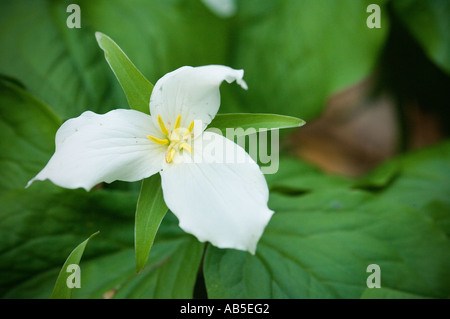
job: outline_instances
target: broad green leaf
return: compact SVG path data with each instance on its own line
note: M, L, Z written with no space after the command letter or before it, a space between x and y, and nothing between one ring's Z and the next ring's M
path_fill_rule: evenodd
M415 0L400 0L391 2L396 13L400 18L412 34L421 45L429 57L438 65L448 73L450 73L450 33L447 31L450 30L450 2L446 0L431 0L427 1Z
M94 236L98 234L98 232L96 232L76 247L70 254L62 267L55 284L51 297L53 299L70 299L72 295L72 292L74 288L70 288L67 284L68 277L69 275L67 271L70 270L67 268L71 265L75 265L79 267L79 264L83 255L86 246L90 239Z
M415 295L424 298L447 298L450 293L450 277L447 270L450 266L450 210L448 177L450 153L450 144L446 142L430 148L394 159L395 164L384 170L371 176L376 186L381 181L381 188L354 189L352 181L333 187L315 171L291 161L288 169L268 178L269 188L273 185L293 185L287 182L289 175L301 174L315 181L316 186L308 188L300 186L301 192L286 192L283 188L271 192L269 206L275 213L258 245L255 256L232 250L220 250L209 246L205 258L205 279L209 298L344 298L377 297L396 298ZM367 291L366 280L369 275L366 271L368 264L379 264L381 271L381 286L386 290L378 295ZM395 168L395 179L384 178L391 175L391 168Z
M446 209L447 215L450 215L450 199L449 195L450 187L450 140L430 147L404 157L400 157L393 160L400 171L400 175L395 178L391 183L390 187L383 189L379 194L386 200L404 203L411 207L426 211L425 208L431 204L440 202Z
M234 113L229 114L217 114L209 126L210 127L216 128L221 130L223 134L226 134L227 129L234 129L239 128L239 130L233 130L236 136L240 136L273 129L277 129L299 127L305 124L303 120L293 117L274 114L261 114L253 113L255 114L241 113Z
M81 288L73 290L72 298L192 298L195 283L204 247L198 240L182 231L175 216L170 213L166 215L160 227L153 246L151 254L145 268L137 275L133 233L137 194L122 191L100 190L87 193L83 190L64 190L44 181L38 186L33 184L29 189L11 191L0 196L0 231L2 235L0 242L0 298L48 298L51 294L62 263L73 249L73 242L82 242L86 237L86 233L92 233L99 229L102 235L89 242L89 246L84 253L81 268Z
M0 193L11 189L20 188L24 188L29 180L43 168L54 150L55 136L57 130L61 123L61 121L50 108L13 82L0 78L0 169L1 173L0 186Z
M181 231L176 225L177 219L171 212L165 216L146 266L138 275L133 261L134 255L134 249L126 249L110 254L106 254L95 260L83 263L83 279L90 283L82 289L76 291L75 298L156 298L192 298L197 274L203 254L204 245L195 238Z
M239 27L232 62L245 68L245 78L250 90L240 93L242 104L248 112L262 112L283 114L300 117L308 121L320 115L328 96L367 77L372 71L382 48L389 28L387 9L384 5L385 1L366 0L362 1L344 0L337 1L319 0L290 0L282 1L270 0L263 3L258 0L241 1L236 21ZM377 3L381 5L381 29L369 29L365 23L369 15L366 11L368 4Z
M295 195L320 190L342 188L347 188L353 184L352 180L341 176L325 174L312 165L305 162L298 158L282 156L279 162L279 170L274 174L265 175L270 191L278 193Z
M99 230L102 234L89 244L89 249L85 251L83 258L83 265L88 261L126 248L133 249L133 236L134 214L137 199L137 195L114 191L95 191L87 193L83 190L64 190L46 181L37 185L33 184L27 189L21 189L10 191L0 196L0 231L2 235L0 242L0 296L7 298L47 298L51 295L54 285L62 264L74 247L74 243L80 243L86 239L86 234L91 234ZM91 283L85 280L82 267L82 290ZM133 255L128 263L135 266Z
M378 264L381 269L381 286L404 292L436 298L445 298L449 293L449 278L446 270L450 267L450 243L441 230L437 228L421 213L403 205L386 202L378 199L373 195L358 191L346 190L330 190L296 197L272 194L269 206L276 211L259 243L255 256L237 251L208 248L205 259L205 279L209 297L214 298L359 298L367 287L366 280L369 275L366 271L368 264Z
M66 20L69 15L66 11L67 6L74 2L38 0L31 2L24 0L10 2L2 2L0 13L0 46L7 49L0 51L0 72L19 79L28 89L31 93L51 107L61 119L78 116L88 108L93 111L102 112L109 110L113 104L126 104L125 99L121 100L119 85L115 88L114 78L104 61L101 52L95 44L94 32L88 26L88 7L81 3L83 24L81 29L69 29L66 25Z
M135 240L136 262L136 269L138 273L144 268L146 263L157 232L161 222L165 215L168 209L163 197L160 174L155 174L152 176L143 180L136 210L135 227Z
M157 299L178 298L193 298L193 290L203 254L204 245L195 238L191 236L181 236L176 239L158 241L152 250L147 267L142 270L139 274L128 272L128 276L125 276L125 281L122 277L120 285L112 286L113 298L153 298ZM124 256L115 256L108 259L108 263L115 264L120 264L120 259ZM88 276L94 281L98 278L98 273L94 272ZM132 256L131 250L126 256ZM101 287L101 282L96 284ZM92 266L97 268L97 265ZM90 271L90 268L85 271Z
M369 173L363 176L356 181L353 186L359 188L373 190L377 190L382 189L386 187L398 176L399 172L399 162L395 160L391 160L387 162L380 165L373 170Z
M1 1L0 19L0 72L19 79L32 93L51 107L63 119L76 117L86 110L102 113L121 107L126 107L127 101L119 84L105 62L104 55L96 43L95 32L99 31L109 36L117 42L130 59L149 80L153 83L165 74L183 65L225 64L228 41L228 23L209 12L200 1L118 0L63 0L59 1L45 0ZM67 5L77 3L81 9L81 29L69 29L65 22L71 13L67 11Z
M449 239L450 236L450 142L447 141L415 153L403 158L397 158L395 161L397 166L401 168L401 175L396 177L391 183L389 187L382 189L379 193L385 200L393 202L400 202L418 210L433 221L436 227L441 228Z
M149 114L149 105L150 97L153 87L153 86L133 64L121 49L112 39L100 32L96 32L95 35L100 48L105 52L105 57L110 67L111 68L125 93L129 104L131 108Z

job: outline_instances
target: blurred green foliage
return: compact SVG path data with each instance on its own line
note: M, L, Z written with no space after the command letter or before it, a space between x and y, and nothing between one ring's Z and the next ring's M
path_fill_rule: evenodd
M448 191L450 187L450 143L441 146L397 159L399 170L390 174L392 180L386 179L384 185L379 184L378 173L365 180L364 186L359 181L338 183L334 180L325 180L321 173L299 162L288 161L280 163L280 175L269 181L269 186L276 184L271 190L270 206L277 212L267 228L255 256L232 250L224 250L208 247L205 263L205 277L211 298L349 298L371 297L366 293L367 265L378 264L381 269L381 287L396 290L389 298L402 297L403 293L432 298L447 298L449 290L447 269L450 265L450 243L448 239L450 222ZM292 175L300 171L299 179L321 180L321 186L292 184ZM282 191L281 186L302 192L302 196L293 196ZM372 181L378 187L374 190L369 187Z
M445 141L428 149L408 154L400 154L371 173L358 179L328 175L298 159L282 157L279 173L266 176L271 193L269 205L276 212L266 231L254 256L239 251L215 249L178 229L176 218L170 212L164 218L145 268L139 275L135 273L134 220L139 184L114 183L88 193L83 190L65 190L46 182L36 183L26 190L25 185L46 163L54 151L54 134L62 122L87 110L101 113L127 105L127 100L96 42L94 31L100 31L114 39L144 76L153 83L164 74L183 65L223 64L244 69L249 90L243 92L233 86L223 86L221 112L264 112L295 116L310 120L319 117L329 96L362 80L381 68L380 81L401 98L408 94L421 97L427 107L441 114L448 114L443 92L448 92L450 65L450 4L445 0L353 1L349 0L240 0L236 16L224 19L217 16L197 0L89 0L81 1L18 0L0 2L0 232L0 298L50 298L59 271L70 252L91 234L101 230L88 244L81 262L83 288L72 291L75 298L187 298L199 296L241 298L406 298L417 297L445 298L450 296L450 144ZM380 264L382 290L366 289L367 264ZM368 29L366 6L375 2L381 6L382 29ZM81 29L66 28L67 6L76 2L81 8ZM422 64L404 63L414 52L403 49L397 40L410 37L421 56ZM441 83L438 91L425 85L429 83Z

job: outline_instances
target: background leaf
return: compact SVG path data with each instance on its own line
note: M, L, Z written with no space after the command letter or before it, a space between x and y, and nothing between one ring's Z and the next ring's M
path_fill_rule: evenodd
M87 233L99 230L102 234L89 243L89 249L85 251L81 268L82 287L73 291L73 298L103 298L122 297L145 298L191 298L204 246L191 236L183 232L177 225L177 219L171 214L167 214L161 225L146 266L140 274L136 274L135 254L133 237L135 204L137 200L137 194L119 191L96 191L88 193L83 190L62 190L44 181L39 188L33 185L28 189L12 191L0 196L0 210L2 240L0 242L0 298L46 298L51 295L52 289L61 266L75 245L85 239Z
M124 0L75 1L70 0L60 1L39 0L33 1L20 0L11 2L2 2L0 13L0 47L9 49L0 51L0 72L20 79L31 92L54 109L57 114L63 119L75 117L87 109L99 113L105 113L109 110L125 106L127 102L115 78L104 61L104 57L96 42L94 33L98 31L106 34L116 41L141 72L153 83L166 73L184 65L225 64L227 32L225 21L214 15L198 1L192 1ZM66 24L66 19L71 14L66 12L67 6L72 3L79 4L81 11L81 29L69 29Z
M240 252L209 247L205 259L205 279L209 297L214 298L358 298L366 292L367 266L374 263L381 267L381 287L396 290L402 295L410 294L434 298L446 298L449 294L450 278L446 270L450 265L450 243L448 235L450 208L447 198L449 188L447 176L437 172L449 172L448 143L401 158L401 174L380 193L346 188L321 188L294 196L285 194L283 189L272 191L269 206L275 213L259 243L255 256ZM420 180L427 185L429 193L425 196L409 193L413 189L424 191L419 186ZM419 196L417 200L406 200L412 196ZM430 213L425 212L423 207L429 207ZM415 175L421 171L428 176ZM442 203L434 207L435 202ZM436 153L442 154L438 159Z
M251 112L267 112L301 117L307 121L318 116L322 111L326 99L330 94L359 81L371 73L389 28L387 15L382 14L382 29L369 29L366 25L367 14L366 9L370 3L379 3L384 13L384 1L354 1L350 0L332 1L323 0L315 1L302 0L266 1L261 6L261 0L240 1L241 8L238 15L239 33L236 33L237 41L236 48L233 54L232 64L245 66L246 81L249 87L248 92L240 93L242 104Z
M0 184L0 193L7 190L24 188L29 180L44 167L54 149L54 145L55 133L62 122L48 106L38 100L14 83L3 78L0 78L0 169L1 173Z
M299 195L304 193L308 193L312 191L318 191L326 189L347 188L354 184L354 181L349 178L341 176L329 174L325 174L319 169L308 163L290 157L282 156L279 162L279 168L276 174L271 174L265 175L269 188L271 192L279 192L284 194Z
M392 1L393 8L395 9L396 13L424 49L424 50L432 60L448 73L450 73L450 23L449 19L450 11L450 2L443 0L431 0L427 1L407 0L402 0L398 1Z

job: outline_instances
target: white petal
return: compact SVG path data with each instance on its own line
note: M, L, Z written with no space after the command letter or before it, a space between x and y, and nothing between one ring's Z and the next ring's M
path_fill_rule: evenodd
M169 127L173 127L178 115L181 115L181 126L187 128L192 121L197 120L201 120L203 124L202 130L210 123L215 116L220 106L220 94L219 89L220 85L224 80L229 83L236 82L246 89L247 87L243 79L244 70L236 70L225 66L217 65L209 65L207 66L195 67L185 66L167 74L157 81L153 89L150 101L150 112L156 122L156 116L160 114L163 120Z
M235 0L202 0L202 1L209 9L220 17L224 18L228 18L234 16L237 10L237 6Z
M116 180L129 181L136 181L150 176L161 170L164 160L165 147L152 142L146 136L151 135L161 138L161 132L155 128L151 116L133 110L117 109L101 115L88 111L76 118L68 120L59 128L55 139L56 149L54 154L43 170L28 183L27 187L36 180L50 179L54 184L67 188L77 188L82 187L88 190L100 182L105 182L109 183Z
M229 140L215 133L205 132L201 135L204 142L203 152L209 152L214 149L218 155L214 159L198 163L192 162L167 165L161 173L163 193L167 205L178 218L180 227L187 232L193 234L201 241L208 241L219 248L231 248L248 251L254 254L257 243L273 213L267 206L268 198L268 190L266 182L258 166L241 147ZM237 157L246 160L242 163L221 161L221 154L234 152Z

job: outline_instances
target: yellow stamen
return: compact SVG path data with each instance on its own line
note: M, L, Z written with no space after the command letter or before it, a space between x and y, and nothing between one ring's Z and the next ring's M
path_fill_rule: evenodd
M180 127L181 115L178 115L178 116L175 123L174 129L178 129Z
M171 163L176 152L175 149L171 148L166 154L166 161L167 163Z
M194 121L191 122L188 128L184 131L184 135L182 136L180 131L181 119L181 115L178 115L175 121L175 124L172 129L170 124L169 126L172 132L169 132L165 125L161 115L157 115L157 120L160 127L161 131L167 138L158 138L150 135L146 136L152 141L157 144L164 145L168 145L167 149L165 153L165 159L167 163L172 163L176 153L182 151L183 149L193 153L193 150L190 144L184 141L190 137L193 137Z
M194 121L192 121L189 126L187 130L185 131L184 135L187 136L192 133L194 126Z
M168 134L169 136L169 133L165 126L161 116L159 115L158 114L157 118L160 128L163 134L167 136Z
M191 147L188 143L182 143L180 146L180 150L185 149L192 153L193 151Z
M146 136L152 141L158 144L163 145L169 144L169 140L167 139L162 139L154 137L150 135Z

